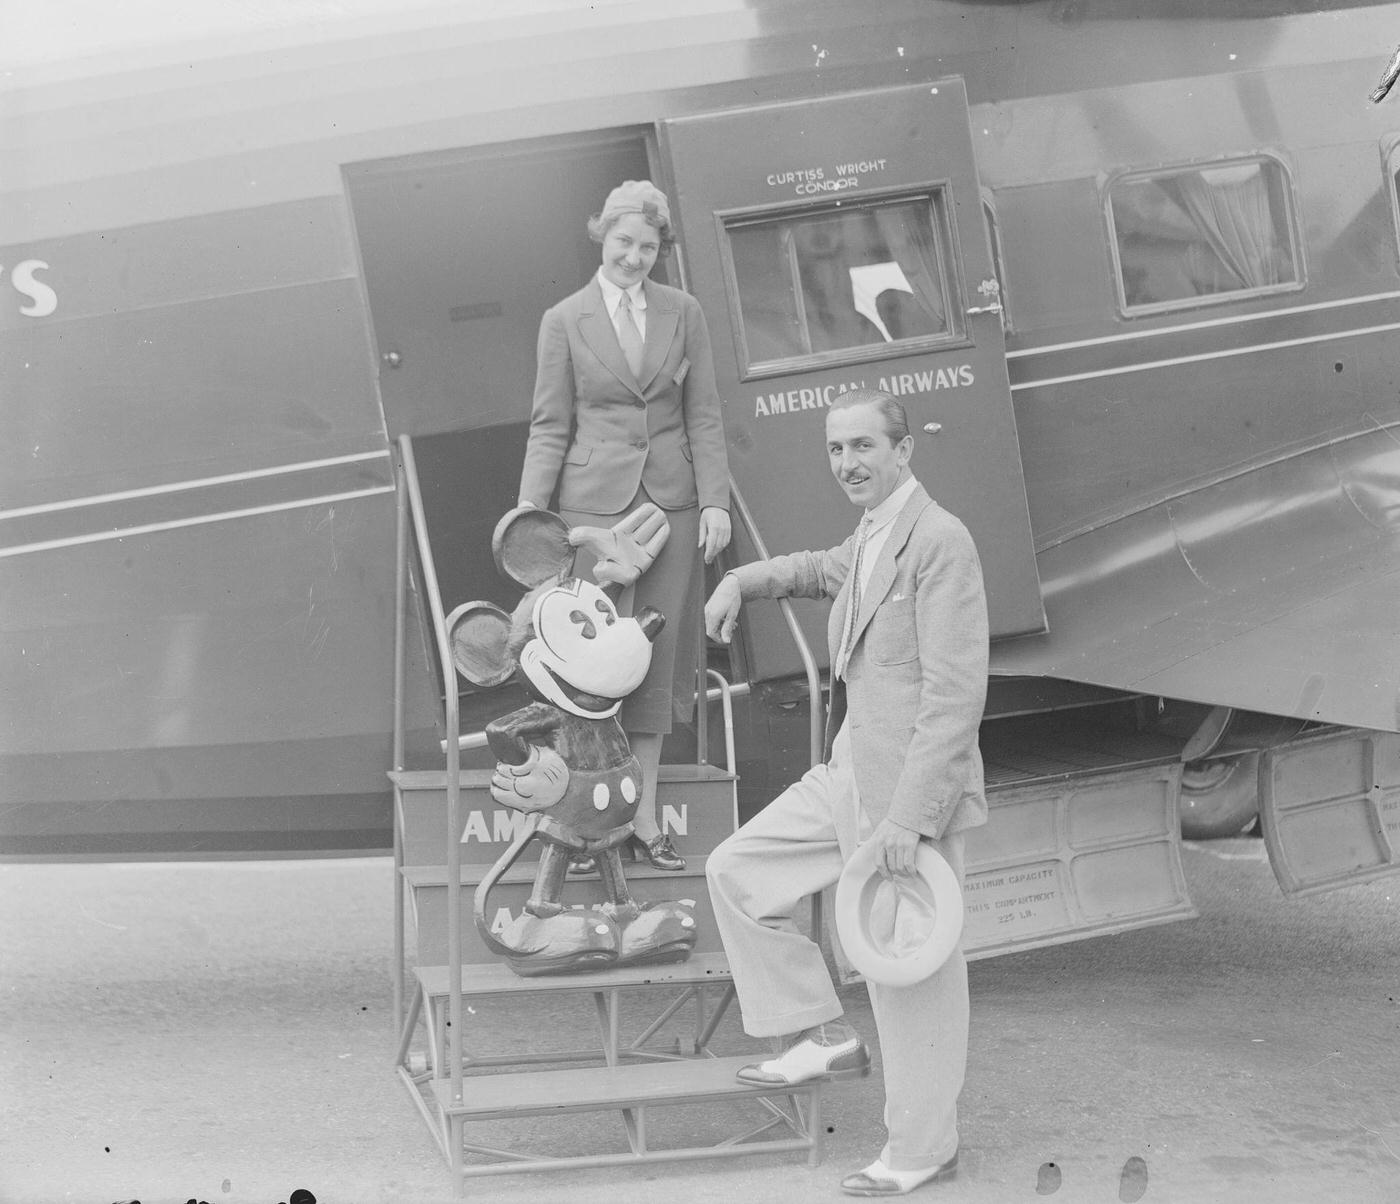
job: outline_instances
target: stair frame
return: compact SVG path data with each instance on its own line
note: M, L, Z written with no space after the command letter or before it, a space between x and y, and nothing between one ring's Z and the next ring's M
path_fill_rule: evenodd
M462 966L459 991L464 999L567 992L592 994L600 1043L591 1047L542 1053L489 1054L463 1058L463 1096L453 1096L448 1068L447 1003L452 994L447 966L419 967L398 1050L396 1071L452 1171L455 1193L462 1194L466 1179L499 1174L802 1151L814 1167L822 1157L821 1081L790 1087L761 1087L736 1082L734 1072L756 1055L716 1056L709 1044L735 995L724 955L702 954L672 966L612 969L590 974L521 979L500 963ZM507 1150L467 1140L466 1126L473 1121L519 1116L568 1114L582 1111L619 1113L626 1151L566 1156L519 1146ZM648 1136L647 1117L650 1108L721 1101L758 1104L767 1115L743 1122L711 1144L655 1147ZM640 989L669 989L677 993L639 1035L624 1041L620 1023L620 993ZM647 1044L689 1002L695 1005L694 1036L670 1049ZM428 1032L428 1058L415 1065L412 1041L420 1024ZM486 1069L510 1071L505 1074L479 1074ZM468 1164L468 1155L489 1160ZM666 1071L647 1070L665 1063Z

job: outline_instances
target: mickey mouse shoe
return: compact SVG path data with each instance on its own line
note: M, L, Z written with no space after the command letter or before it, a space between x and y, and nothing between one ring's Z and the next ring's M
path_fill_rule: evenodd
M622 928L619 964L634 965L662 964L685 961L696 943L698 928L690 904L666 901L646 904L638 916Z
M506 959L512 970L523 977L596 970L617 964L622 936L616 924L600 911L591 908L579 911L570 910L550 917L538 917L525 913L513 920L500 934L500 940L514 951Z

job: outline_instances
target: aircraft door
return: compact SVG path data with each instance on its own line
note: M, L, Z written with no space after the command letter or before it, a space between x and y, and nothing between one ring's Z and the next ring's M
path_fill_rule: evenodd
M513 606L512 586L500 577L491 558L491 531L516 496L528 434L538 329L544 310L588 281L598 265L598 247L587 238L586 221L617 181L649 172L647 132L635 130L412 156L349 166L346 175L380 360L379 386L388 433L413 435L439 577L447 607L478 598Z
M832 546L850 534L856 515L827 472L823 416L833 397L858 386L885 389L905 404L916 440L914 470L934 498L968 524L983 559L993 637L1043 631L1044 619L1005 360L999 294L983 212L962 80L953 80L742 109L667 121L660 128L683 246L686 283L708 315L733 473L771 552ZM795 672L797 659L775 616L754 614L749 640L750 676L759 680ZM810 606L801 615L814 649L825 655L824 618ZM753 554L739 539L738 555Z

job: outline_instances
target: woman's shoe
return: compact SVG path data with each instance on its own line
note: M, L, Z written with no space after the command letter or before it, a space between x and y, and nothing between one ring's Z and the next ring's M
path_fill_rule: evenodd
M634 834L629 841L629 849L635 858L639 854L645 857L654 868L666 871L678 871L686 869L686 863L665 834L659 834L649 842Z

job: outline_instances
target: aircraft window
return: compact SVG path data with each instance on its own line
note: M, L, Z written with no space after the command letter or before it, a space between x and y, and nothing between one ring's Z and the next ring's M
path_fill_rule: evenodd
M949 239L941 195L762 219L736 221L728 226L730 262L749 371L792 367L793 360L870 358L887 344L951 337L947 270Z
M1280 163L1260 157L1253 160L1122 176L1109 187L1109 214L1116 244L1120 301L1126 314L1153 312L1236 296L1298 287L1301 281L1288 182Z

